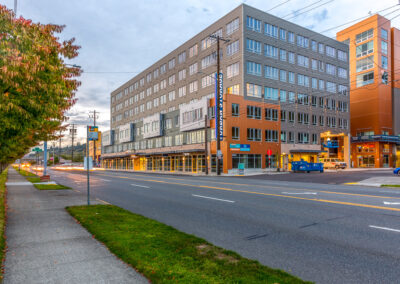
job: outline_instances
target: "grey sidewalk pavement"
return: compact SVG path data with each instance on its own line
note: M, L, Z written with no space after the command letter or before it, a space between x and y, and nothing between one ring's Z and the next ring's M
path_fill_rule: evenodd
M7 187L8 192L7 199L8 204L6 232L7 251L5 261L4 283L148 283L148 280L110 253L106 247L95 239L80 225L73 219L65 209L66 206L86 204L86 196L73 190L39 191L31 184L20 184L26 180L13 169L9 168Z

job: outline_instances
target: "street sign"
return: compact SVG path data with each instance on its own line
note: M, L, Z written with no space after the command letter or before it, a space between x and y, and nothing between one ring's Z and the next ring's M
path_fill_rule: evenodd
M98 126L88 126L88 140L90 141L94 141L98 140Z
M239 163L238 165L239 175L244 175L245 165L244 163Z
M223 151L219 150L217 152L217 158L220 159L222 158L222 152Z
M40 148L36 147L31 151L35 152L39 153L37 152L42 152L44 151Z
M87 157L84 157L84 169L87 170L88 168L88 164L89 166L89 170L93 169L93 161L92 157L89 157L89 161L88 162Z

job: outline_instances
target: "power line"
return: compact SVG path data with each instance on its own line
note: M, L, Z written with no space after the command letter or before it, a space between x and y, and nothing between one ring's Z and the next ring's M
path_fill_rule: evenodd
M287 0L273 7L266 11L267 12L268 12L285 4L289 2L290 1L292 0Z
M321 4L317 6L303 12L295 15L291 17L290 17L286 20L289 20L299 16L303 14L318 8L322 6L326 5L334 1L335 0L328 0L330 1Z
M316 4L317 4L323 1L324 0L319 0L315 2L300 9L294 11L280 18L285 18L303 10L315 5Z

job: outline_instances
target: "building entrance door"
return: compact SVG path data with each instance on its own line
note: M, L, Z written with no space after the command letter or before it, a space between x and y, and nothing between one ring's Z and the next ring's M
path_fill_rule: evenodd
M195 173L197 172L197 162L198 160L197 155L193 155L192 158L192 172Z
M383 167L385 167L385 168L389 167L389 155L383 155Z

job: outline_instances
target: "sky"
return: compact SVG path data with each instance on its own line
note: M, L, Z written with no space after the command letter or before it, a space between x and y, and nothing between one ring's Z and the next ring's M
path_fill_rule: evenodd
M64 39L76 38L76 45L81 46L78 57L69 62L81 66L84 72L80 78L82 83L77 92L77 103L68 113L70 118L68 123L76 123L78 127L78 136L83 142L86 135L86 125L93 123L89 116L89 111L99 111L98 123L100 131L108 130L110 122L110 93L121 85L188 40L217 20L241 4L244 3L318 32L320 32L399 4L399 0L269 0L249 0L245 1L227 0L148 0L144 1L128 0L18 0L17 15L44 24L52 23L66 26L59 38ZM380 14L390 19L400 14L399 5ZM322 34L335 38L336 32L353 24L349 24ZM14 0L0 0L0 4L5 5L10 9L14 9ZM392 26L400 28L400 16L392 20Z

